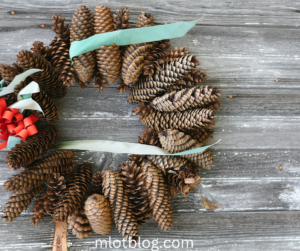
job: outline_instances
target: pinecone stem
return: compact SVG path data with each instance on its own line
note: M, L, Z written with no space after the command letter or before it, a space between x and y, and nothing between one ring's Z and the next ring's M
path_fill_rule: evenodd
M67 226L66 221L62 221L56 223L55 233L53 242L53 246L52 251L67 251L68 246L67 243Z

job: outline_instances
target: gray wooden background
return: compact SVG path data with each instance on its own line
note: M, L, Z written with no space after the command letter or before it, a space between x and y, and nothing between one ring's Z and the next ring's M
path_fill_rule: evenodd
M196 0L173 1L139 0L128 1L72 0L0 0L0 64L12 64L16 59L15 53L23 49L29 49L35 40L43 41L48 44L55 34L50 30L52 13L61 13L70 22L72 14L79 5L83 4L92 9L97 5L107 5L114 11L120 6L128 6L131 11L131 21L135 22L140 11L152 13L157 24L161 24L199 19L198 23L185 37L171 40L173 46L187 45L191 53L196 54L201 63L200 67L209 77L205 84L219 87L222 94L222 106L217 114L214 138L210 143L222 138L222 141L212 149L215 155L215 162L212 170L201 172L202 185L187 197L179 196L172 199L174 210L174 226L167 232L160 231L154 219L140 228L141 239L158 240L161 246L165 239L192 239L194 243L192 250L300 250L300 158L299 154L300 144L300 29L300 2L293 0L210 1ZM92 86L81 91L76 87L71 87L66 97L57 101L61 118L56 125L59 135L59 141L83 139L104 139L134 142L136 137L145 128L132 114L133 106L126 103L127 94L120 95L115 89L116 84L100 94ZM0 223L0 250L50 250L55 226L48 217L36 227L29 222L31 207L26 211L12 223ZM95 171L110 167L116 169L119 162L128 159L127 154L76 151L76 162L90 161ZM94 234L82 240L77 239L69 232L70 251L95 250L95 240L109 238ZM1 184L13 174L6 168L5 161L6 150L0 151ZM0 209L2 210L10 193L1 187ZM115 239L121 239L115 226L109 235ZM210 204L220 208L212 210L205 209ZM176 250L162 247L158 250Z

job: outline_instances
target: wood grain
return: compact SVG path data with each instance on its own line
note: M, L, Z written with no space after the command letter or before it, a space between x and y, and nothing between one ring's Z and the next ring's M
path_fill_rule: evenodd
M159 229L156 222L152 219L145 225L140 228L141 240L158 241L158 246L163 246L164 241L168 240L178 242L174 240L193 240L193 248L185 250L260 250L263 248L267 250L298 250L300 241L299 237L300 231L300 216L298 212L241 212L237 213L225 212L207 212L205 213L178 213L174 214L174 225L170 231L164 232ZM1 243L0 250L14 250L18 251L23 250L41 250L45 251L51 250L52 239L55 227L55 223L51 221L50 217L46 217L44 223L37 226L28 225L28 217L17 217L15 224L8 224L0 223L2 231L0 233ZM109 240L110 235L112 241L120 239L119 234L114 225L112 230L108 236L102 236L94 233L82 240L78 239L69 232L67 242L71 244L70 251L110 250L109 248L105 249L95 248L95 240ZM12 233L16 236L14 243L6 237ZM159 250L173 250L161 247ZM137 248L138 251L146 249ZM27 233L23 232L26 227Z
M300 2L290 0L270 0L266 1L254 0L244 2L230 1L159 1L155 0L143 1L50 0L16 0L13 4L8 0L0 0L0 64L12 64L16 59L15 55L18 51L30 48L35 39L49 44L54 35L51 29L51 15L60 11L69 23L72 15L77 7L83 4L91 9L100 4L106 5L115 10L120 6L129 6L132 24L142 10L154 15L156 24L161 24L199 19L197 25L182 38L171 40L172 46L186 45L201 62L200 67L209 77L205 84L219 87L222 94L220 111L216 113L215 137L207 143L223 140L212 149L215 156L215 161L211 171L201 170L202 184L187 197L179 196L172 199L175 223L169 232L161 232L153 220L141 228L140 233L143 239L159 239L159 246L167 239L173 240L182 238L194 240L194 250L299 250L300 244L299 234L300 186L300 136L299 132L300 114L299 110L300 98L300 59L299 28ZM145 128L132 113L135 106L126 103L127 95L117 93L115 84L100 94L91 85L80 92L76 86L69 88L67 97L57 101L61 118L56 125L59 135L59 141L82 139L105 139L132 142ZM0 223L0 250L50 250L55 226L48 217L36 227L29 223L31 207L11 224ZM118 163L128 159L128 155L96 152L75 151L75 160L77 164L86 161L91 161L94 172L108 168L118 169ZM68 242L72 243L69 250L95 250L95 240L104 237L94 234L82 240L77 240L69 231ZM1 185L10 176L21 171L9 172L5 164L6 149L0 152ZM206 211L201 195L212 202L216 202L222 207L213 211ZM0 208L2 210L10 193L0 186ZM110 234L113 239L121 239L115 227ZM281 164L282 170L278 169Z

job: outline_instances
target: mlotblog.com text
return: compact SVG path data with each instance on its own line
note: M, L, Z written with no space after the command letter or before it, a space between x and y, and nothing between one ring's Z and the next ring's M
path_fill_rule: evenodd
M183 249L185 250L194 248L193 247L193 240L179 239L171 239L173 240L167 239L163 239L159 241L158 239L149 240L147 239L142 239L139 237L137 241L133 240L129 241L129 242L124 239L121 240L117 239L113 239L112 240L110 235L108 239L99 239L95 240L95 248L100 250L103 249L133 249L137 248L150 250L153 251L158 251L161 249L168 249L172 250L177 249L181 250Z

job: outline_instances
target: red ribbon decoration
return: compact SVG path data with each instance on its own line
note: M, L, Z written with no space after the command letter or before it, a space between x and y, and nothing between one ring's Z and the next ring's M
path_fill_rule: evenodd
M6 147L9 136L13 136L18 137L24 140L29 136L36 134L38 132L36 127L34 124L39 118L32 114L23 120L23 114L17 109L8 107L4 98L0 98L0 141L3 143L0 143L0 150Z

